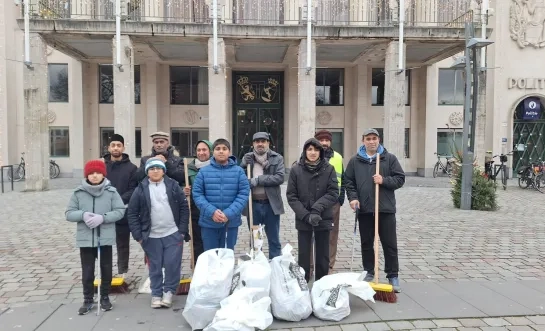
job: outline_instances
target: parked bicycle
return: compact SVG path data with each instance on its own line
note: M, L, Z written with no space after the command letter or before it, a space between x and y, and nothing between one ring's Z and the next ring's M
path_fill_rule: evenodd
M17 182L20 181L25 178L25 172L26 174L25 168L24 151L21 155L20 162L17 167L13 172L13 181ZM52 179L57 178L60 174L60 168L58 164L57 165L55 160L50 160L49 163L49 170L50 178ZM12 175L11 171L8 171L7 178L8 176L8 180L12 180Z
M507 154L501 154L493 156L490 161L485 162L485 170L484 174L487 176L488 180L493 180L495 184L498 176L501 175L501 181L503 189L506 190L507 186L507 172L506 165L508 158L508 156L512 155L514 151L512 151ZM494 159L499 157L501 165L493 164L495 163ZM490 151L486 153L491 153Z
M520 184L521 180L519 177L519 187L526 188L530 186L541 193L545 193L544 189L545 187L545 160L544 162L540 158L538 162L532 162L529 166L525 167L524 172L522 175L525 180L524 186Z
M452 169L453 169L451 160L453 156L440 155L436 153L433 154L437 156L437 161L434 167L433 172L433 177L436 178L440 168L442 172L442 174L447 174L450 178L452 175ZM446 160L445 164L442 163L441 158L443 156Z

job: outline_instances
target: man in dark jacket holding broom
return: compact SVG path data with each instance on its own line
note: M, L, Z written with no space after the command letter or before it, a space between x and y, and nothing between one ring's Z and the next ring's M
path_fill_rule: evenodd
M399 270L396 228L396 208L395 191L403 186L405 182L405 174L396 156L390 153L381 145L378 131L374 129L367 129L363 134L362 141L363 145L359 149L357 154L351 158L344 174L345 188L351 208L358 213L359 229L361 240L363 267L367 274L365 281L370 282L374 280L374 236L375 230L374 226L375 198L375 184L379 184L379 235L385 258L385 273L396 294L400 292L399 278L398 274ZM376 157L380 157L380 174L376 174Z
M210 160L212 149L212 143L207 140L199 140L196 145L196 158L188 164L188 178L189 182L184 188L184 193L186 197L191 195L191 187L200 169L210 164ZM196 264L198 258L204 251L201 233L201 229L198 223L200 215L200 211L195 204L191 196L190 202L191 206L192 245L194 252L194 260Z

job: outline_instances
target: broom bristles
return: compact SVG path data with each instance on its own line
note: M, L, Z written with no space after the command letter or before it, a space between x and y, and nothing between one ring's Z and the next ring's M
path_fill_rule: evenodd
M376 291L374 298L376 301L380 301L388 303L396 303L397 301L397 296L395 292L391 291L392 292L382 291Z

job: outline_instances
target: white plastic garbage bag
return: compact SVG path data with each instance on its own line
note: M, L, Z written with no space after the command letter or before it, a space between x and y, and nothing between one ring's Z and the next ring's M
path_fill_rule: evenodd
M220 248L206 251L200 255L195 267L193 276L185 307L183 312L183 316L193 329L202 329L208 325L213 319L216 312L220 307L220 302L229 295L233 273L234 263L234 251L230 249Z
M324 276L313 284L311 293L313 312L316 317L323 320L332 321L340 321L350 315L349 294L350 293L362 299L374 302L373 296L375 292L368 283L363 280L367 272L363 272L363 274L355 273L341 273Z
M234 272L230 294L231 294L245 287L252 288L256 288L261 291L255 296L254 300L258 300L264 297L269 297L270 290L271 270L268 260L262 251L256 251L253 260L250 254L245 255L243 259L239 259L238 265Z
M245 287L235 292L225 299L221 301L221 309L218 310L213 320L203 331L254 331L256 328L260 330L265 330L272 324L273 320L271 313L267 311L271 301L269 297L264 297L260 299L256 300L256 296L262 295L260 289Z
M288 321L300 321L309 317L312 312L312 307L309 288L304 276L304 271L296 262L291 253L292 249L292 245L288 244L282 250L282 255L274 258L271 262L271 291L270 293L272 305L272 310L274 317Z

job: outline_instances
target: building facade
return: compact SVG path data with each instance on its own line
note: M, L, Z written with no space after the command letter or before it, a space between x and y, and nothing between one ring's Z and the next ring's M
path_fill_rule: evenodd
M407 173L430 177L438 155L452 154L453 145L461 149L465 82L462 69L451 68L464 49L464 22L474 22L478 38L482 30L481 0L405 0L404 44L398 43L398 0L317 0L312 15L311 38L307 34L305 1L285 0L219 0L217 39L215 43L209 0L185 0L173 2L154 0L122 1L121 37L118 44L116 37L114 1L30 0L30 68L25 65L22 6L8 0L0 1L0 92L0 163L17 164L23 151L34 160L56 159L63 176L81 176L84 162L104 154L109 136L115 132L125 135L127 150L135 163L151 149L150 133L160 130L171 133L171 142L183 156L193 156L195 141L224 137L232 142L233 154L239 157L250 148L253 133L264 130L271 134L273 148L285 155L287 168L299 158L303 142L321 128L333 131L333 147L348 159L359 147L363 130L371 126L380 130L386 148L398 155ZM480 74L481 86L476 125L477 154L483 161L485 151L490 150L495 154L518 149L509 160L510 168L545 156L545 0L532 0L523 3L515 0L489 2L487 37L495 42L487 48L485 68Z

